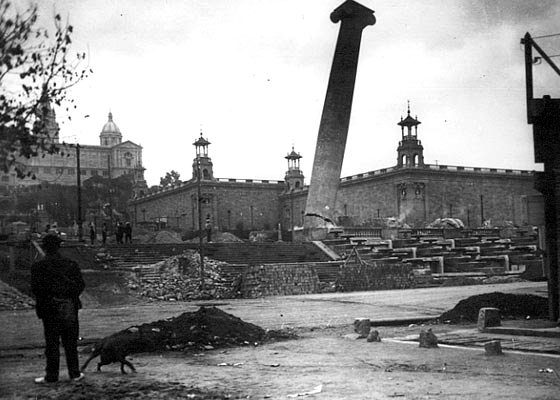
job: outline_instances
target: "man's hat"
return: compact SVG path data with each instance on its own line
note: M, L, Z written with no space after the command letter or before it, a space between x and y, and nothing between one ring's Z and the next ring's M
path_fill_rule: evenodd
M42 241L42 245L45 246L59 246L63 240L62 239L58 234L54 233L49 233L43 237Z

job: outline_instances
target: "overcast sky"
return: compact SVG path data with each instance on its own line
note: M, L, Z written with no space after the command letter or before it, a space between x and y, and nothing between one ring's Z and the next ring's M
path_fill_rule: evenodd
M343 1L337 0L41 0L41 23L46 26L57 11L75 27L73 50L89 52L89 63L94 73L71 91L79 106L70 123L62 111L57 111L63 140L99 145L99 134L110 110L125 139L142 145L145 175L149 185L159 184L160 177L175 169L184 181L190 179L194 148L192 144L202 131L211 144L209 148L216 178L282 179L287 168L285 157L293 145L302 156L301 166L309 184L321 113L339 26L331 22L328 15ZM346 176L395 165L400 129L396 124L405 113L408 99L413 113L422 122L417 133L423 144L425 163L521 169L542 169L533 158L532 130L526 121L523 51L519 40L528 30L533 36L560 33L560 2L555 0L364 0L360 3L374 10L377 23L364 29L349 133L342 174ZM535 67L535 96L560 96L560 80L545 63ZM560 36L537 41L549 55L560 54Z

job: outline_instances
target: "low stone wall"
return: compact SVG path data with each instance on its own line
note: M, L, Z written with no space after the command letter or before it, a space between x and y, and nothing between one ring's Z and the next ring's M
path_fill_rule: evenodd
M371 262L369 265L349 264L341 267L339 273L336 284L337 290L346 292L350 291L371 290L405 289L416 287L416 280L412 265L408 264L397 263L385 264Z
M294 295L315 293L319 292L319 279L316 270L313 265L303 264L266 264L268 265L252 266L247 267L243 274L239 290L242 298L256 298L265 296L282 295Z

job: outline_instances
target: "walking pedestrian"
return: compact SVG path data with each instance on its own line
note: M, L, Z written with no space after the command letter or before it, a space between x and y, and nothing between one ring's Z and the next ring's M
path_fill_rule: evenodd
M62 239L57 234L47 234L42 241L42 247L45 253L45 258L33 264L31 270L31 289L36 301L36 314L43 324L45 341L46 371L45 375L34 380L38 384L50 383L58 381L60 356L59 342L62 342L66 359L66 363L70 379L74 381L80 380L85 376L80 372L77 345L79 333L78 310L82 307L79 297L85 286L78 264L58 253Z

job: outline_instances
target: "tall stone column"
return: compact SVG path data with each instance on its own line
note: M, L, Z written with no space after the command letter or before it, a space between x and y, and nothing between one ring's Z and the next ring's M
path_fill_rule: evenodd
M347 0L330 14L330 18L333 23L341 23L327 89L319 130L306 208L305 227L319 232L330 221L334 222L334 211L347 137L351 111L362 32L366 26L375 24L376 20L371 10L352 0Z

